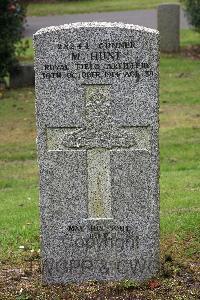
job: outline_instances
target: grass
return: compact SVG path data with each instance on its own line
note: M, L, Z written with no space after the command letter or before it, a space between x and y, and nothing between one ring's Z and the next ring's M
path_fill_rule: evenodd
M14 249L16 256L19 250L19 246L28 244L32 248L37 243L38 248L38 211L37 207L38 193L38 172L36 160L35 136L34 103L34 93L31 88L26 90L12 90L6 93L5 98L1 101L0 110L0 117L1 121L0 132L1 143L0 148L0 188L1 192L0 223L0 242L2 251L10 255Z
M183 91L175 101L173 98L173 91L179 88L182 83L177 83L173 76L170 80L172 93L171 101L166 104L161 104L161 108L160 121L161 125L160 132L160 147L161 175L160 179L161 197L161 231L162 235L176 234L178 236L184 236L190 233L198 237L198 233L200 222L200 218L199 214L200 208L199 204L200 194L199 171L200 171L199 152L199 144L200 129L199 124L200 114L197 112L200 111L200 101L190 101L190 88L187 92L188 102L183 104L182 97L186 98ZM161 74L167 74L167 69L163 69L161 63ZM161 100L162 96L163 91L161 88ZM187 63L185 59L182 63ZM161 79L161 87L163 82ZM200 71L198 77L200 76Z
M183 29L182 28L180 38L181 46L183 47L189 45L200 45L200 33L193 30Z
M161 60L161 74L160 76L161 80L161 84L160 99L161 103L180 104L192 104L199 103L199 92L198 83L200 78L199 75L200 61L191 61L186 59L182 57L171 57L169 64L169 59L164 55Z
M200 165L199 158L200 138L200 129L199 125L200 119L200 94L199 90L200 70L200 61L196 61L177 55L162 55L160 65L160 100L161 104L160 113L160 121L161 125L160 132L160 145L161 175L160 179L161 195L161 231L163 236L173 234L177 236L186 236L193 233L197 240L200 223L199 213L200 209L199 203L200 195L199 173ZM189 44L194 45L199 45L200 41L199 34L190 30L181 30L181 47L185 47ZM187 252L185 253L193 253L193 251Z
M36 16L55 15L72 14L81 13L104 12L117 11L121 11L141 9L151 9L156 7L160 4L167 2L164 0L87 0L83 1L75 1L67 2L61 1L55 1L55 3L29 3L27 13L30 16ZM178 3L178 0L169 0L168 3Z

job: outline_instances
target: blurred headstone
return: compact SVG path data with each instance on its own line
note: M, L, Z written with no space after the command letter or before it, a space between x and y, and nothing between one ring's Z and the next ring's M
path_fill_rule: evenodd
M19 88L23 87L32 86L34 85L35 77L34 68L33 64L23 63L21 63L12 68L12 69L10 72L10 88Z
M171 53L173 52L177 52L179 51L180 43L180 5L178 4L163 4L158 6L157 13L157 28L160 33L160 48L161 52Z

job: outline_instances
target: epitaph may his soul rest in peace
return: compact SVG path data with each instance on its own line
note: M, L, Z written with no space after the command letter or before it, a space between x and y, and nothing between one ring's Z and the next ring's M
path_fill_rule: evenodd
M155 275L159 268L159 194L158 179L159 175L158 156L158 130L159 126L158 115L158 31L147 28L119 23L94 23L78 23L56 27L51 27L39 30L34 36L36 85L36 103L38 156L40 172L40 197L43 276L45 282L63 283L90 280L119 280L123 279L144 280Z

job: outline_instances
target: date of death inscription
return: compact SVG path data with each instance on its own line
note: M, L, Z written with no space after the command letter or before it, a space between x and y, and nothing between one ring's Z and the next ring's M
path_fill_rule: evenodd
M135 82L139 82L143 77L153 77L155 72L149 60L140 59L140 53L136 53L136 44L133 40L129 40L122 42L115 42L106 40L101 42L100 42L95 50L91 50L91 46L87 43L64 43L57 44L55 51L58 51L56 63L47 62L41 66L41 79L48 80L54 80L58 81L64 79L68 80L79 79L119 79L130 78L135 80Z

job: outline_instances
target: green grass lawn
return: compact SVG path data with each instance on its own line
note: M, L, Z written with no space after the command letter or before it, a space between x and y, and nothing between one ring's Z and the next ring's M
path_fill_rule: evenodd
M70 14L83 13L102 12L117 11L121 11L141 9L151 9L156 7L160 4L167 2L164 0L87 0L83 1L72 1L68 2L62 1L57 1L54 3L29 3L27 13L30 16L35 16L56 15ZM168 3L178 3L180 0L169 0Z
M199 89L200 75L200 62L179 56L165 56L161 56L160 71L161 80L160 89L160 150L161 174L160 178L161 196L161 248L162 252L172 251L176 257L180 251L180 258L185 261L189 259L195 259L198 249L197 243L200 226L200 184L199 179L200 163L199 159L200 141L200 93ZM39 223L38 200L38 169L36 159L34 101L34 88L26 88L14 90L7 90L0 102L0 203L0 248L0 256L5 259L10 257L10 260L20 259L21 251L19 247L24 246L26 250L39 249ZM187 45L187 40L195 42L196 35L189 31L183 31L181 45ZM179 241L182 246L177 249L175 241ZM30 57L32 58L32 51Z

